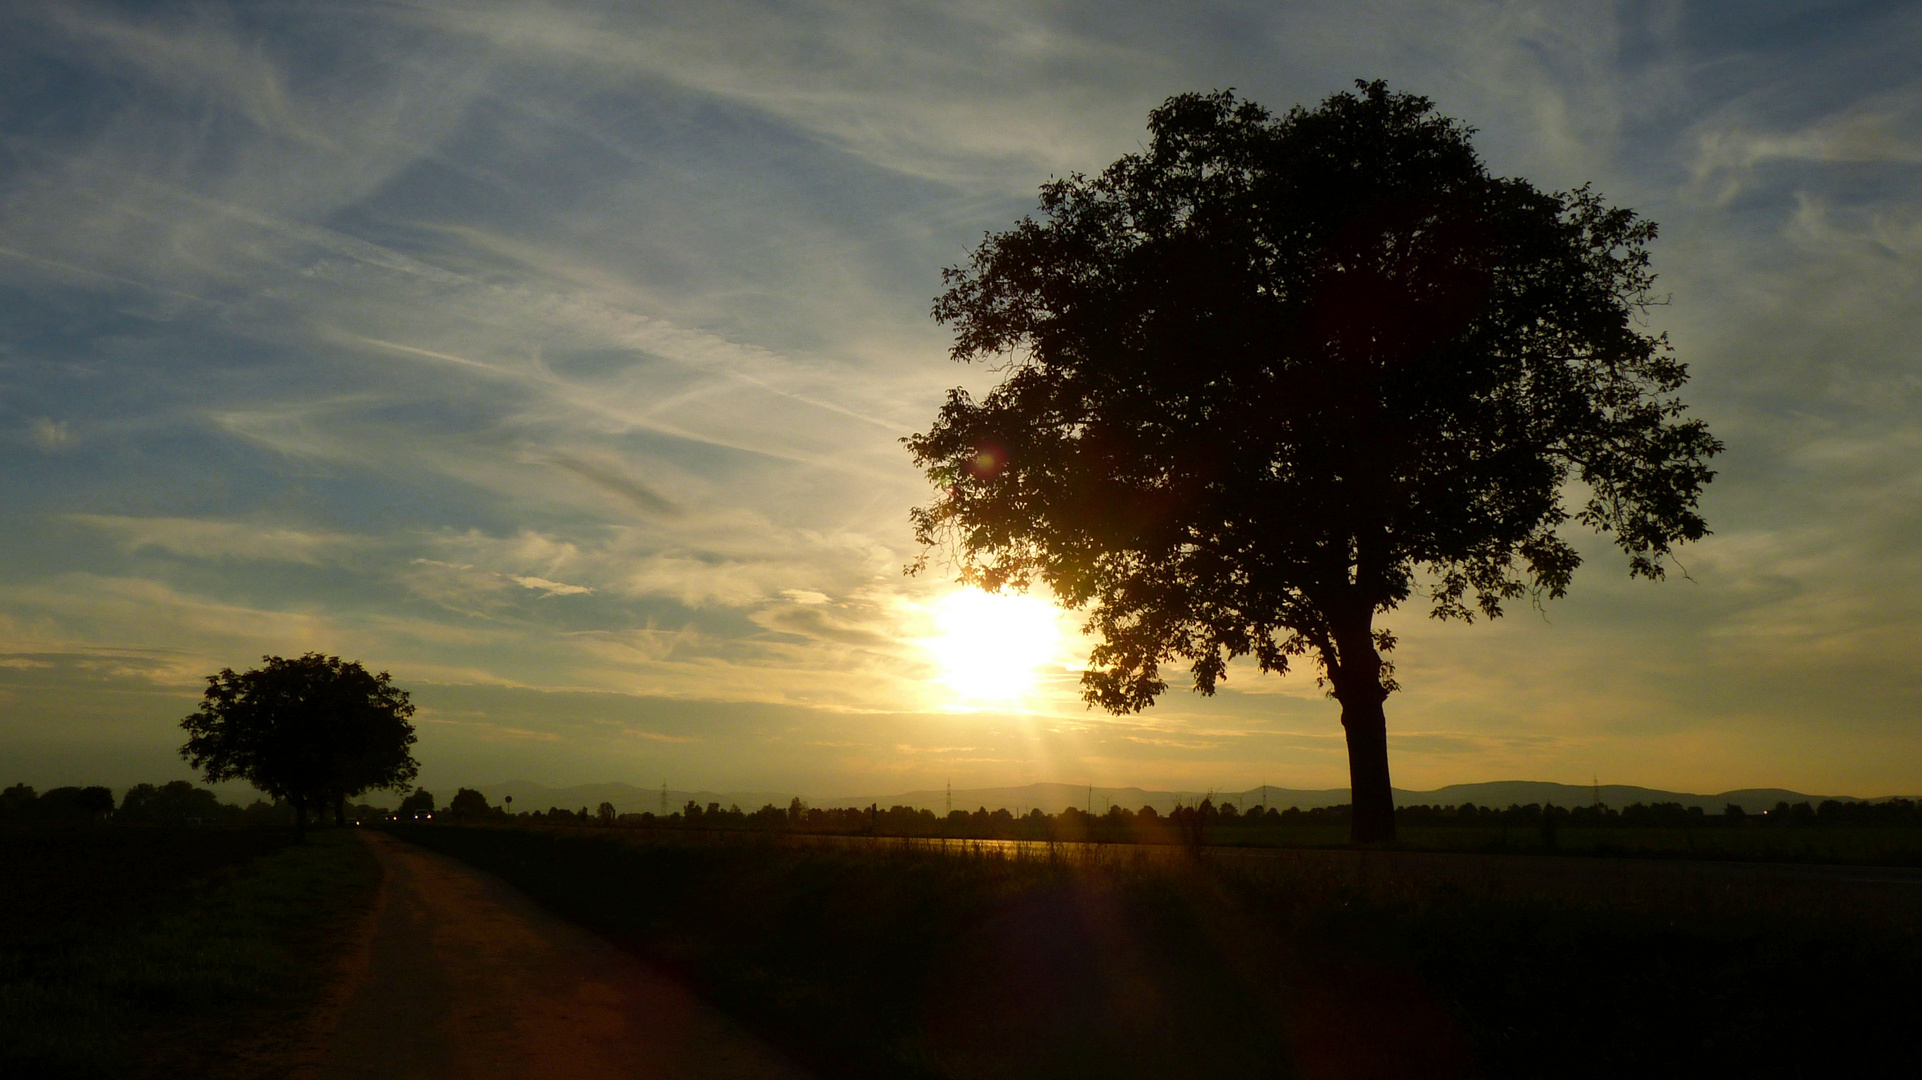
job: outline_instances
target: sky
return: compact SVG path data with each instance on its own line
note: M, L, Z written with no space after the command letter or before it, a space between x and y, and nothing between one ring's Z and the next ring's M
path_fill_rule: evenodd
M1684 550L1666 582L1630 581L1620 553L1591 537L1569 598L1468 627L1394 613L1400 692L1388 701L1393 778L1404 789L1511 778L1709 791L1757 785L1873 797L1922 789L1922 6L1911 3L813 3L15 3L0 12L0 591L0 782L123 784L186 777L179 726L213 671L316 650L385 670L414 697L423 785L607 782L839 795L1051 781L1184 789L1345 785L1339 710L1306 674L1274 678L1237 664L1215 698L1174 687L1147 713L1113 718L1078 700L1079 622L1044 605L956 597L951 566L911 578L908 510L931 495L898 440L927 427L948 388L993 386L995 372L953 364L929 309L945 268L1034 208L1038 185L1141 148L1147 112L1173 93L1228 88L1279 111L1379 77L1474 125L1489 169L1557 191L1583 184L1658 221L1659 306L1648 316L1694 373L1684 397L1728 447L1702 505L1715 535Z

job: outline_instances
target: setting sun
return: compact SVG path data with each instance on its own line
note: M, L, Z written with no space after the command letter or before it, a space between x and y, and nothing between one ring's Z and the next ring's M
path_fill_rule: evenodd
M935 605L934 618L940 634L924 643L943 670L939 680L955 694L959 702L1010 704L1032 696L1043 669L1058 664L1062 641L1057 609L1042 598L1020 594L991 594L968 588L948 595Z

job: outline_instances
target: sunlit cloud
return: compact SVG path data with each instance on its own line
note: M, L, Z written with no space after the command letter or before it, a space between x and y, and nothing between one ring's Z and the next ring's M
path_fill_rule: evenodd
M67 447L74 439L66 422L43 417L34 419L29 425L29 438L35 446L44 451L54 451Z

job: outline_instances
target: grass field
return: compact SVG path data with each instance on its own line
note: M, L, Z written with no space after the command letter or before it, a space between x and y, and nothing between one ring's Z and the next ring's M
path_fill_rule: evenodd
M405 827L398 834L499 874L554 910L663 965L826 1075L888 1077L1282 1077L1785 1076L1848 1075L1874 1064L1893 1076L1922 1063L1911 1036L1922 958L1914 917L1855 918L1831 909L1795 911L1726 894L1613 891L1605 898L1480 889L1377 870L1365 889L1308 861L1173 858L1141 849L1110 848L1102 866L937 854L902 846L808 844L751 835L684 837L623 830ZM1578 860L1546 858L1531 863L1565 871Z
M275 1044L294 1037L306 1009L325 991L351 931L370 906L379 882L379 867L349 832L316 832L308 845L292 846L288 830L240 827L175 829L100 826L88 828L16 828L0 834L0 909L8 913L0 935L0 1077L272 1076Z
M1867 865L1922 866L1922 829L1872 826L1769 828L1616 827L1600 828L1562 828L1554 836L1553 850L1565 854L1616 854L1642 857L1785 862L1834 862ZM1415 851L1543 851L1545 842L1537 829L1471 825L1467 826L1403 826L1398 829L1399 846ZM1343 847L1349 842L1347 825L1305 825L1277 827L1211 828L1209 842L1228 846Z

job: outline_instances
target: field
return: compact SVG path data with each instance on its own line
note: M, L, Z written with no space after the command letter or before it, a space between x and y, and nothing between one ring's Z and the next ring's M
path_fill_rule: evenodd
M1785 862L1825 862L1897 866L1922 866L1922 828L1853 826L1849 827L1747 828L1566 828L1556 831L1552 850L1563 854ZM1400 846L1411 850L1481 852L1547 850L1538 829L1477 826L1403 826L1398 830ZM1340 847L1348 845L1348 828L1343 824L1268 828L1211 829L1209 843L1231 846Z
M1605 807L1398 807L1398 851L1517 852L1706 860L1922 867L1922 814L1912 799L1866 804L1781 805L1772 815L1710 815L1672 803ZM603 823L644 830L781 833L820 836L881 836L965 840L1179 846L1198 842L1215 848L1345 848L1351 839L1346 806L1228 813L1207 803L1162 814L1114 808L1098 816L1070 807L1052 815L1036 809L1021 814L953 811L947 818L907 806L819 809L797 804L786 810L770 805L750 813L713 804L704 809L690 803L674 814L629 813ZM523 824L569 825L590 823L583 813L558 809L516 817Z
M305 1017L323 992L378 884L378 868L349 832L317 832L308 845L293 847L289 830L251 827L149 828L136 826L6 828L0 835L0 909L8 913L0 932L0 1077L268 1076L306 1032Z
M1898 1076L1922 1063L1910 1031L1922 965L1916 885L1900 874L1878 883L1812 867L1779 881L1755 868L1664 861L1382 852L1187 853L1144 845L1026 858L932 851L908 841L832 842L770 835L628 830L404 826L396 834L487 868L565 916L660 964L825 1075L886 1077L1415 1076L1421 1077L1843 1075L1877 1065Z

